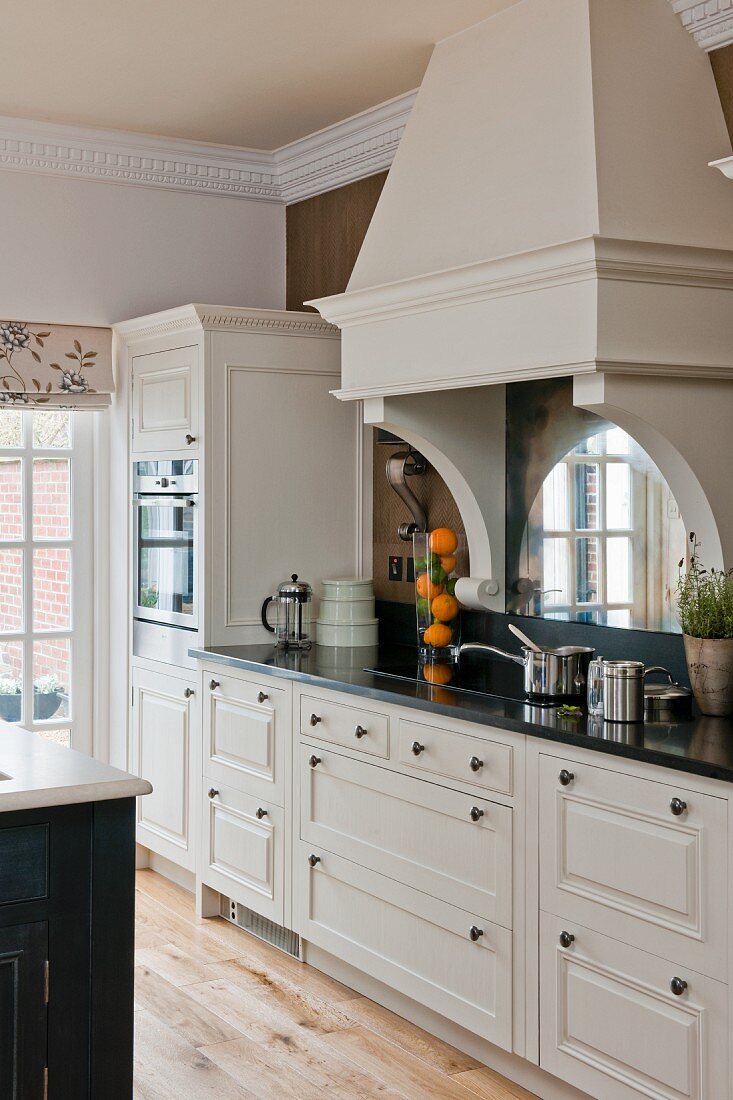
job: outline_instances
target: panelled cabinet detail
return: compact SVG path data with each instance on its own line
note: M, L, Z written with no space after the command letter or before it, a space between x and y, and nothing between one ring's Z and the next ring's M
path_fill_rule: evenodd
M200 432L199 407L200 368L199 364L200 348L195 345L135 356L132 365L132 454L186 450L195 453L198 448Z

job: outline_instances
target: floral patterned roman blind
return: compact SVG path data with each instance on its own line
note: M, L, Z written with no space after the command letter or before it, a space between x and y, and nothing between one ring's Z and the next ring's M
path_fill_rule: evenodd
M45 406L92 410L109 407L114 389L112 362L112 332L109 328L35 324L26 322L0 320L0 410L4 407Z

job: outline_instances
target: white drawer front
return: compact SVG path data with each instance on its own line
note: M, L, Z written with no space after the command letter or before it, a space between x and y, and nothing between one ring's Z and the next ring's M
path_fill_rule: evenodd
M389 721L386 715L309 696L302 696L300 702L300 727L302 735L347 747L368 755L384 758L389 757Z
M307 858L316 852L301 842L297 856L299 885L296 891L299 932L313 943L471 1031L504 1048L511 1049L511 967L512 933L454 908L329 853L320 852L320 861L312 868ZM469 935L472 925L484 932L474 943Z
M325 849L505 927L512 927L512 810L479 797L461 794L325 750L301 746L300 768L301 794L301 838ZM310 761L321 760L314 768Z
M541 914L540 1006L541 1067L590 1094L608 1100L637 1100L640 1096L663 1100L722 1100L727 1094L727 989L723 984L684 969L557 917ZM681 978L689 984L681 996L675 996L670 987L671 978ZM566 930L576 937L567 949L561 946L560 935Z
M459 781L466 785L481 787L510 795L513 790L513 749L502 743L485 740L421 723L400 719L398 733L398 756L400 764L412 771Z
M561 758L542 756L540 764L540 822L541 908L573 919L668 959L678 959L699 972L718 976L727 962L726 902L727 890L727 805L724 800L681 789L676 782L654 782ZM678 816L671 813L672 799L680 799L688 808ZM565 786L559 779L561 770L574 776Z
M204 772L211 778L250 793L257 794L284 805L284 744L287 732L287 699L284 692L268 683L256 683L237 679L224 673L206 670L204 674L204 690L208 695L204 710Z
M206 884L282 925L284 917L284 813L281 808L230 788L218 787L205 778L202 791L203 809L201 876ZM258 817L258 810L267 812ZM217 792L211 797L209 791Z

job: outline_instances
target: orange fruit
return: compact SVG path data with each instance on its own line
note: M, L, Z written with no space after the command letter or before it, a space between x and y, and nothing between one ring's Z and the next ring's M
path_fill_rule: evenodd
M440 623L434 623L425 632L423 638L424 642L431 647L442 648L448 645L452 638L452 629L447 625Z
M423 666L422 671L424 679L430 683L438 685L446 685L451 682L453 675L452 667L448 664L431 663Z
M434 617L443 623L448 622L455 618L459 611L459 606L458 602L454 596L444 593L436 596L432 601L431 610Z
M452 555L457 548L458 542L458 538L455 532L449 528L438 528L431 533L429 542L431 551L441 556L446 555Z
M439 595L443 592L443 585L433 583L430 578L429 574L423 573L418 576L416 580L416 588L418 596L431 599Z
M449 574L455 569L457 560L454 554L441 556L440 561L442 567L447 574Z

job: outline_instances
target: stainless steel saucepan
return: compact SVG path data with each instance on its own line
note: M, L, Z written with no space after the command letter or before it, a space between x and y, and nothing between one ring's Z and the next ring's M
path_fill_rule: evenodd
M588 667L595 651L592 647L568 646L540 649L535 651L523 646L521 656L484 643L464 643L459 650L460 655L469 652L497 655L522 666L524 675L524 690L528 695L549 698L566 699L584 696L586 689Z

